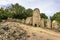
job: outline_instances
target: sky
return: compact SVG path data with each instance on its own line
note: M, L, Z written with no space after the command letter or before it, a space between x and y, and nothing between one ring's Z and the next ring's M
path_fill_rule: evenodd
M0 0L0 7L3 5L9 6L7 5L12 4L18 3L23 6L27 9L28 8L33 8L31 9L38 8L39 8L41 13L44 13L49 17L56 13L57 12L59 12L60 10L60 0Z

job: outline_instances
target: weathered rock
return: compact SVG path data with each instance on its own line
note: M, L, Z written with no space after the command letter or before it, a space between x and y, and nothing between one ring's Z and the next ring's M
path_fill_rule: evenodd
M47 21L46 26L47 28L51 29L51 20L47 19L46 18L46 23Z
M59 26L58 22L54 20L52 23L52 28L54 29L58 29L59 27Z
M45 27L44 24L44 19L41 19L40 27L41 25L41 27Z
M21 28L20 27L12 26L14 27L7 25L0 25L0 40L26 40L27 34L27 32Z
M32 24L32 17L28 17L25 22L27 24Z
M25 23L25 19L21 19L23 20L20 22Z

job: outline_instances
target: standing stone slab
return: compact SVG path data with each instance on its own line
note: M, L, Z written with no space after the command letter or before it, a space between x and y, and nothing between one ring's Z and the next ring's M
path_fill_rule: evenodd
M32 24L32 17L28 17L25 22L27 24Z
M54 29L58 29L59 27L58 22L54 20L52 23L52 28Z
M46 25L47 28L51 29L51 20L47 19L46 22L47 22Z
M32 18L33 22L33 26L40 26L40 12L38 8L35 8L33 12L33 20Z
M44 19L41 19L41 25L39 26L44 27Z
M21 23L22 21L23 25L25 23L25 19L22 19Z

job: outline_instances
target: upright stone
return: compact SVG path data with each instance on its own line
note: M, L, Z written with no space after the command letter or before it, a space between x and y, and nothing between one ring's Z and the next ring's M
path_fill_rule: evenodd
M22 19L21 23L22 21L23 25L25 23L25 19Z
M41 25L39 26L44 27L45 27L44 24L44 19L41 19Z
M25 22L27 24L32 24L32 17L28 17Z
M38 8L35 8L33 12L33 16L32 21L33 19L33 26L40 26L40 12Z
M47 19L46 22L47 20L46 27L50 29L51 29L51 20Z
M52 23L52 28L54 29L58 29L59 27L59 26L58 22L54 20Z

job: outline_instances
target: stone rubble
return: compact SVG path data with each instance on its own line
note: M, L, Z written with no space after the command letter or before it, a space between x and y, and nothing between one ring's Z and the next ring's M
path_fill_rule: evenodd
M0 40L26 40L27 34L27 32L26 31L19 27L14 26L14 27L7 25L2 26L4 25L0 25Z

